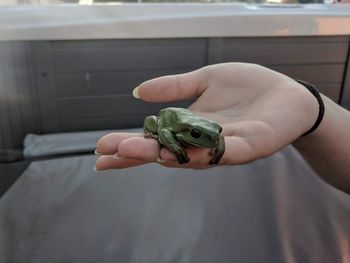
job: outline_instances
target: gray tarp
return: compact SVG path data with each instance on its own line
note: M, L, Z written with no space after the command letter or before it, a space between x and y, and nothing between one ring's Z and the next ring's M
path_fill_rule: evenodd
M90 155L53 159L33 162L11 189L0 200L0 262L51 262L139 262L143 263L152 262L293 262L350 262L350 197L322 182L309 168L293 148L289 147L271 157L247 165L220 167L204 170L167 169L155 164L120 170L93 172L92 167L96 157Z

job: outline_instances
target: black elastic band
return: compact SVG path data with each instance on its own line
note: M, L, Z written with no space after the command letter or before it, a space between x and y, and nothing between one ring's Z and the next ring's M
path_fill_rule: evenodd
M301 135L303 136L307 135L311 133L315 130L316 130L318 126L319 126L323 118L325 109L324 103L320 94L316 87L309 83L301 80L295 80L299 83L306 87L314 96L317 100L319 105L319 113L316 121L312 127L306 132L303 134Z

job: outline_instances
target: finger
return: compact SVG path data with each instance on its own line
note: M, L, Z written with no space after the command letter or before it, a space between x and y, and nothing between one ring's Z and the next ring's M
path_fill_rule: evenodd
M133 137L143 137L143 133L111 133L106 135L99 139L96 145L96 149L97 153L104 155L112 155L117 152L118 147L121 142L126 139Z
M199 69L191 72L177 75L173 75L165 76L150 80L143 83L134 89L133 94L136 98L139 98L145 101L154 102L163 102L181 100L196 97L200 95L204 90L206 85L204 85L203 80L205 80L204 76L204 70Z
M160 154L159 155L162 160L173 160L173 161L177 160L177 159L174 153L173 153L168 149L164 147L160 150ZM186 150L187 152L187 149Z
M197 164L208 164L210 160L213 157L209 156L210 149L206 148L187 148L185 149L192 165ZM167 161L176 161L177 159L175 155L167 149L163 148L160 152L160 156L162 160Z
M213 167L215 167L211 165L210 167L208 164L195 164L190 162L188 163L181 164L177 161L172 160L168 160L161 163L159 164L165 167L172 168L177 168L194 169L205 169Z
M160 148L159 144L156 140L151 138L136 137L132 137L127 139L126 139L121 142L120 143L118 147L118 155L124 157L128 158L141 159L149 162L156 161L159 156Z
M96 170L99 171L110 169L119 169L137 166L147 163L147 161L135 159L121 159L117 160L112 157L114 156L108 155L101 155L97 160L95 166Z
M225 152L220 161L220 164L229 164L233 165L238 164L243 164L254 160L255 158L255 153L253 148L249 143L244 137L232 136L228 136L230 137L225 137Z

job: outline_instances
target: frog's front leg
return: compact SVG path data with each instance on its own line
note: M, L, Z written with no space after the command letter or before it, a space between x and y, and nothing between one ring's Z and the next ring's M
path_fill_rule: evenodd
M210 165L218 164L223 155L225 151L225 145L224 138L221 134L219 137L219 142L217 147L213 149L212 150L210 155L213 155L213 157L209 162Z
M189 159L186 152L182 146L177 140L173 132L166 128L164 128L160 130L159 135L159 139L160 143L166 147L172 152L176 155L177 158L179 163L181 164L189 162Z
M144 131L144 137L148 138L152 138L156 139L158 138L157 133L158 135L158 123L159 121L157 117L152 115L153 116L148 116L145 118L143 127Z

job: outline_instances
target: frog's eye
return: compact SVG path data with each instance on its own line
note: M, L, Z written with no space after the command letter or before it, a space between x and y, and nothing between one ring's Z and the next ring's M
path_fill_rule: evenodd
M219 127L219 133L223 132L222 131L222 127Z
M191 136L194 138L199 138L201 135L201 131L195 128L194 127L191 131Z

